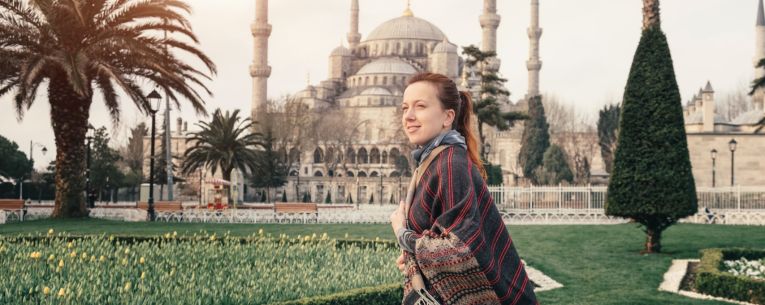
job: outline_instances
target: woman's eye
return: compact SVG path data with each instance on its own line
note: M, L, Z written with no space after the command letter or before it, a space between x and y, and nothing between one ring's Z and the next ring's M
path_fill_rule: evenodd
M425 105L421 104L419 104L415 106L420 109L425 108Z

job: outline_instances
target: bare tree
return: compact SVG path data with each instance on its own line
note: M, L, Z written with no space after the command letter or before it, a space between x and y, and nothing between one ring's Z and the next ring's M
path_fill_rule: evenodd
M577 111L573 105L561 103L558 97L553 94L544 94L542 100L549 126L551 142L561 147L566 154L568 163L571 164L574 175L574 184L580 185L589 183L590 174L593 160L592 156L599 152L598 147L598 139L596 131L591 118L585 114Z

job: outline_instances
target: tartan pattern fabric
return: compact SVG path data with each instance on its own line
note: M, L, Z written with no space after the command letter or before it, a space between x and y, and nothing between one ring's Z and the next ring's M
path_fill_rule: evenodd
M425 171L417 185L407 217L407 227L414 231L407 240L415 251L414 255L404 250L406 263L403 304L410 304L418 294L412 289L410 278L414 272L422 271L426 288L441 304L459 305L466 304L538 305L533 289L534 285L529 279L511 238L498 210L478 169L470 160L465 149L458 146L451 146L438 154Z

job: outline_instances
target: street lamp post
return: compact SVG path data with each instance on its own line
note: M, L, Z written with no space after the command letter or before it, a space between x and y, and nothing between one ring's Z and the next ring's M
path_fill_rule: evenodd
M148 212L150 221L155 221L156 214L154 208L154 169L155 147L155 116L159 109L160 103L162 97L154 89L147 97L150 101L150 108L149 110L151 114L152 120L151 134L150 155L150 166L149 183L150 185L148 201ZM151 101L156 101L156 108L152 107L155 105Z
M731 139L728 144L729 144L729 148L731 152L731 186L734 186L734 156L737 144L738 143L734 140L736 139Z
M383 165L381 161L380 164L380 173L379 171L380 179L380 205L384 204L383 203Z
M712 187L715 187L716 185L716 163L717 151L716 149L712 149L711 151L712 165Z
M34 164L33 154L33 150L34 146L37 146L42 147L42 152L44 156L47 152L47 148L43 145L30 140L30 149L29 153L30 163ZM23 177L22 177L20 182L20 186L19 199L23 200ZM33 167L30 171L30 179L34 171ZM39 190L39 186L38 184L38 188ZM39 197L38 195L38 199L39 201Z
M87 142L86 170L86 197L89 208L94 208L94 201L95 197L91 189L90 166L91 168L91 144L94 138L95 128L90 124L88 124L88 130L86 138Z

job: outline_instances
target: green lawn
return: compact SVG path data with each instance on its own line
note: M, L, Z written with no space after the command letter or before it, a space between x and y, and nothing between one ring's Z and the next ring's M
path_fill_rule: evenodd
M727 304L696 300L656 290L673 258L697 258L699 249L714 247L765 247L765 227L692 225L688 224L676 225L665 232L663 242L664 253L656 255L639 255L645 235L635 224L620 225L536 226L508 226L520 255L529 263L566 287L538 294L541 304L617 304L621 305L680 304ZM344 239L346 232L350 238L393 239L389 225L379 224L294 225L264 224L188 224L166 223L129 223L98 220L76 221L52 221L42 220L0 225L0 234L23 234L39 232L44 234L49 228L79 234L150 235L175 231L188 234L202 230L222 234L228 231L234 235L247 235L255 233L260 229L276 235L284 233L292 236L326 232L331 237Z

